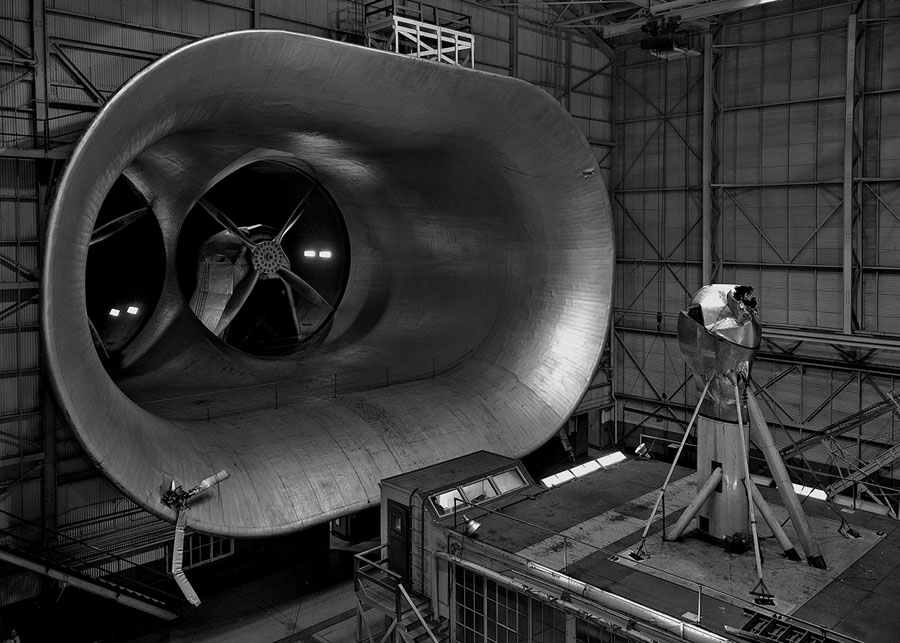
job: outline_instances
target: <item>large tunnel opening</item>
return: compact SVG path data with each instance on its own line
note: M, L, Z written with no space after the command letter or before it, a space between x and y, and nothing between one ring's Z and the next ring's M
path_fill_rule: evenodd
M41 316L50 376L62 412L97 465L138 504L171 521L175 513L160 501L160 486L170 480L189 486L224 468L232 476L190 512L191 528L207 533L250 537L292 532L373 505L384 477L483 449L517 457L534 450L562 427L591 381L602 351L609 311L614 261L611 218L606 190L590 148L568 114L548 94L522 81L286 32L258 31L223 34L180 48L142 71L105 105L74 152L59 185L48 227ZM114 340L107 312L139 297L146 314ZM107 240L91 243L104 226L141 209L149 210ZM112 275L120 265L132 265L140 276ZM95 336L112 351L108 359L99 351Z

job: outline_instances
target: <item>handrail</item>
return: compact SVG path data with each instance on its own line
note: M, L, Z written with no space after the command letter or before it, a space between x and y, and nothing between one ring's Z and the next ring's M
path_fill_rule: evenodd
M364 21L368 22L371 17L380 15L384 18L395 16L407 17L412 19L442 27L470 33L472 28L470 15L454 11L416 0L371 0L364 5Z
M380 553L387 549L387 545L379 545L368 550L355 554L354 559L355 570L354 577L354 592L365 592L365 588L360 582L360 577L364 577L370 582L392 592L394 608L394 619L392 627L406 640L408 640L404 633L400 623L404 613L402 601L405 600L418 621L424 628L433 643L440 643L433 631L416 606L403 584L401 575L391 570L385 564L388 560L380 557L376 562L366 557L376 552ZM376 568L387 575L393 583L386 582L365 574L364 569Z
M368 580L368 581L393 593L396 592L396 588L400 583L402 579L400 575L383 565L388 561L384 558L379 558L376 562L366 558L366 555L386 549L387 545L380 545L360 553L354 554L355 562L355 589L359 591L360 585L357 579L361 576ZM369 575L367 570L374 568L386 574L394 583L389 583Z
M137 565L131 561L112 552L98 548L90 543L68 535L64 533L45 526L39 523L0 509L0 514L7 516L19 522L51 534L52 535L82 546L88 548L105 557L109 557L128 564L132 567ZM152 569L147 570L169 581L169 579L167 575ZM8 528L0 530L0 534L8 532Z
M128 591L139 593L146 592L160 597L165 601L180 601L177 596L155 586L133 578L127 578L128 583L119 582L127 580L120 575L124 570L118 569L114 572L104 567L70 554L64 554L59 547L50 546L45 543L34 541L12 531L17 526L13 524L0 530L0 537L4 536L24 545L21 551L38 556L85 576L83 569L89 569L100 573L100 577L92 580L110 583ZM115 553L98 548L91 544L7 511L0 509L0 514L16 521L21 525L36 529L42 534L49 534L60 540L85 548L107 559L112 559L117 563L126 565L126 569L138 569L143 573L158 577L161 582L170 583L172 579L151 567L137 564ZM102 577L117 574L114 581ZM140 587L140 589L129 587L129 583Z
M411 598L402 584L397 585L399 590L409 605L419 621L424 627L427 633L433 642L434 643L440 643L429 626L424 619L419 611L414 604ZM400 613L396 616L400 619Z

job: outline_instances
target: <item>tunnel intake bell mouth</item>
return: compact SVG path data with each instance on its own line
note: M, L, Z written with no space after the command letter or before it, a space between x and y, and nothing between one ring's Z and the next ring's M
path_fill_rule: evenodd
M48 223L43 271L41 320L48 372L61 414L98 467L138 505L174 523L177 512L160 500L166 481L195 481L222 469L232 476L191 505L187 520L194 531L233 537L259 537L293 532L377 504L381 479L483 449L519 458L554 437L576 408L596 373L608 324L614 266L612 224L606 187L590 147L569 114L547 93L524 81L289 32L258 30L220 34L179 48L140 71L104 105L77 145L59 182ZM97 348L94 299L88 254L97 227L128 213L98 216L118 180L134 186L145 227L156 231L136 242L154 245L154 279L133 286L145 292L140 317L107 357ZM294 213L308 192L308 203L295 219Z

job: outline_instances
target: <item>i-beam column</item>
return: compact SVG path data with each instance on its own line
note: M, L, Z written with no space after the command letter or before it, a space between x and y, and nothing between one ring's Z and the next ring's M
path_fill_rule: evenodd
M721 262L716 230L720 215L720 209L716 198L713 193L713 186L717 183L720 163L718 148L718 129L721 104L718 92L718 78L720 58L714 47L714 39L717 35L707 33L704 37L703 62L702 149L702 284L710 284L718 279Z
M712 93L713 61L712 34L708 33L704 35L703 64L702 170L702 284L711 284L712 270L712 166L712 145L713 131L712 120L713 102Z
M854 236L854 222L859 210L854 190L854 174L858 166L858 159L856 135L856 58L858 23L857 16L854 12L848 18L846 53L845 117L844 128L843 209L843 305L842 326L844 334L851 334L859 324L856 308L856 295L859 259Z

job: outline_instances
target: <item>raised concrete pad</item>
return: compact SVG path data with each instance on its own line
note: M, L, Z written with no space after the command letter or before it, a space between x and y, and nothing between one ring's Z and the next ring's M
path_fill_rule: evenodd
M554 570L561 570L635 532L645 528L646 521L660 492L656 489L619 506L573 526L517 552L518 555L539 563ZM681 510L689 504L696 491L696 473L670 483L666 493L666 512ZM661 507L656 517L661 518Z
M648 538L644 550L650 557L638 563L628 555L633 547L626 548L610 559L616 563L639 570L696 591L701 584L703 594L741 607L753 602L754 596L750 593L759 582L753 549L739 555L727 553L722 547L690 536L678 542L664 542L658 532ZM841 522L811 515L808 522L828 566L825 570L812 567L805 562L790 561L784 558L778 544L764 523L758 525L763 559L763 579L766 587L775 597L775 604L768 608L783 614L791 614L821 591L881 540L881 536L869 530L856 528L861 538L846 538L838 531ZM784 509L776 505L770 505L800 554L799 541L793 528Z

